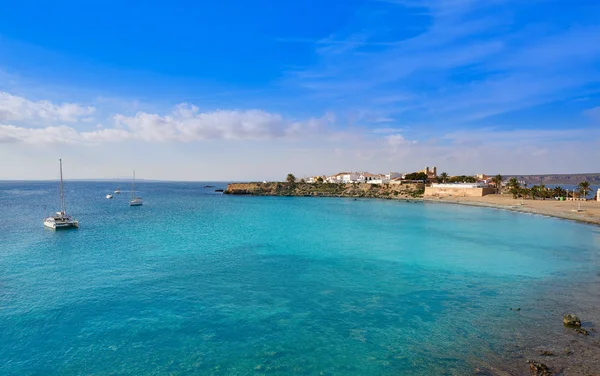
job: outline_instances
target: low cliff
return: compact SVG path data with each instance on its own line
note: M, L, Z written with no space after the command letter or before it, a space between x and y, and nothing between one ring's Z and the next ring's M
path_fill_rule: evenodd
M325 183L297 183L293 184L278 182L268 182L266 183L235 183L229 184L225 194L267 196L306 196L329 197L361 197L384 198L412 198L422 196L424 189L424 183L392 184L376 184L354 183L343 184Z

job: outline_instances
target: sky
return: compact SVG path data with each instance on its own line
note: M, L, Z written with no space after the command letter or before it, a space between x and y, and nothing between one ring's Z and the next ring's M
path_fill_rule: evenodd
M0 179L56 179L59 158L63 158L66 179L127 177L135 169L137 178L171 180L283 180L288 172L300 176L331 174L341 171L410 172L433 166L450 174L527 174L600 172L600 1L594 0L304 0L144 1L6 1L0 13Z

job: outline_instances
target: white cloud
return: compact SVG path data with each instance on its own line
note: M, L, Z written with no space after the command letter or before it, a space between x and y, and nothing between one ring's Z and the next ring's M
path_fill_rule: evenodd
M211 139L234 140L302 139L310 136L329 132L329 125L336 120L330 113L321 118L313 118L303 121L296 121L285 118L281 115L259 110L220 110L209 112L200 112L197 106L183 103L177 106L171 114L163 115L144 112L139 112L133 116L118 114L113 116L114 127L110 128L97 125L95 131L79 131L73 127L61 126L51 126L43 128L31 128L12 125L0 125L0 143L17 142L32 144L57 143L86 143L117 142L127 140L137 140L151 142L187 142Z
M400 134L393 134L385 137L389 145L394 146L396 146L404 144L407 142L405 138Z
M48 144L94 143L114 141L121 141L132 138L132 134L126 131L117 129L102 129L91 132L81 132L71 127L65 126L51 126L43 128L33 128L19 127L12 125L0 125L0 143Z
M133 134L135 138L147 141L193 141L209 139L244 140L259 140L279 138L298 138L324 130L326 126L332 119L327 117L318 119L312 118L306 121L294 121L287 119L280 115L271 113L261 110L220 110L209 112L199 112L198 107L187 104L179 104L172 114L163 116L144 112L139 112L134 116L115 115L114 118L117 128L127 130Z
M89 122L89 115L95 112L94 106L84 106L73 103L69 103L55 104L49 101L45 100L34 102L19 96L12 95L6 92L0 92L0 121L54 121L75 122L83 116Z

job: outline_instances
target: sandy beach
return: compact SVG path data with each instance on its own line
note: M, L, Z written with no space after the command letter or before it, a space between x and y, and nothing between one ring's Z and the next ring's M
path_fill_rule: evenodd
M429 202L448 203L488 207L513 211L543 215L578 221L593 224L600 225L600 202L596 201L567 201L547 200L513 199L511 195L488 195L481 197L460 197L426 198L422 201Z

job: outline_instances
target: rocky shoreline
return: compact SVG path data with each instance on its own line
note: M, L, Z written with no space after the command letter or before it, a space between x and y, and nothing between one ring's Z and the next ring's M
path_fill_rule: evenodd
M391 199L417 198L422 196L424 189L424 183L388 184L377 184L355 183L342 184L328 183L294 183L272 182L266 182L262 183L230 183L224 193L235 195L274 196L324 197L374 198Z

